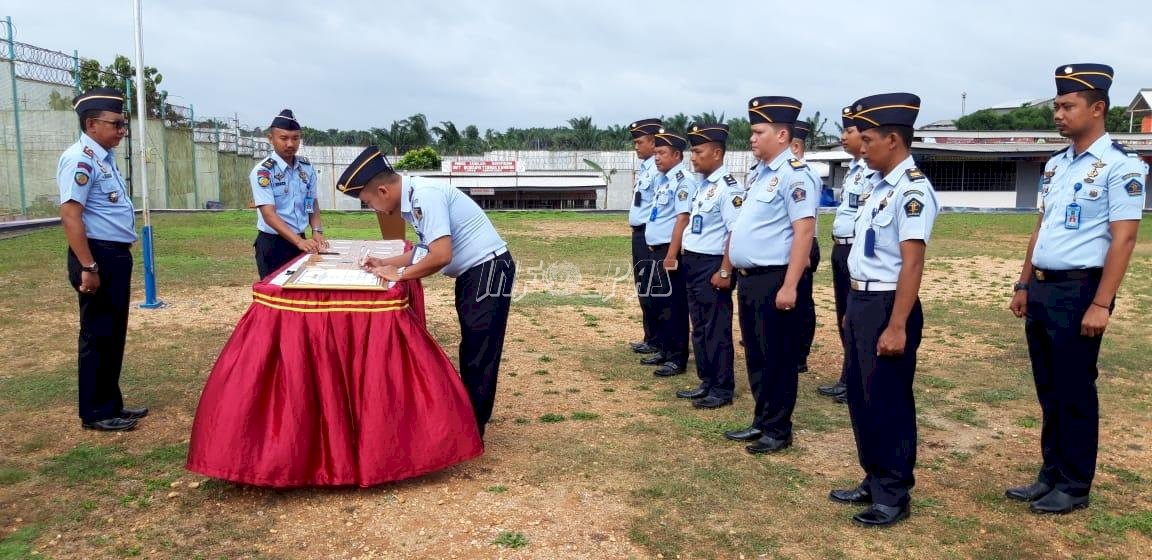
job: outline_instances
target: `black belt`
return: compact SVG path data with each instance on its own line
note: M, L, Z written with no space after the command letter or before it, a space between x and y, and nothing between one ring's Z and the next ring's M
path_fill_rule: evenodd
M711 258L722 257L722 254L709 254L696 252L692 251L684 250L682 252L684 256L689 256L705 258Z
M1056 282L1095 279L1102 277L1102 268L1075 269L1073 270L1048 270L1033 268L1033 277L1037 280L1043 282Z
M667 244L650 245L649 244L648 249L653 252L669 248L670 244L671 243L665 243Z
M283 237L278 233L269 233L262 231L258 230L258 234L263 236L278 237L276 238ZM296 232L300 237L305 238L306 236L304 232Z
M633 232L638 232L645 231L646 227L646 223L638 226L631 226Z
M753 276L777 272L786 272L789 265L775 265L773 266L767 266L744 268L736 269L741 276Z
M120 242L96 239L89 238L88 240L90 244L105 248L120 249L131 249L133 243L127 242Z

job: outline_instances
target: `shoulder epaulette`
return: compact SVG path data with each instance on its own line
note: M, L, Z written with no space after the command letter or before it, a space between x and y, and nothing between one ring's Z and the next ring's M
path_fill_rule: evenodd
M310 163L308 159L304 157L300 156L297 156L296 158L298 162L299 162L305 165L310 165Z
M1071 148L1071 144L1055 152L1048 157L1053 158L1054 158L1061 155L1062 154L1067 151Z
M679 170L676 175L675 177L677 181L680 181L684 179L684 174L683 170Z
M738 184L737 180L730 174L725 174L723 178L726 184L731 187L737 186Z
M806 163L797 159L793 158L789 159L789 163L793 169L800 170L798 169L803 169L807 167Z
M751 170L756 169L756 168L759 164L759 162L755 162L757 163L753 163L749 168L749 170Z
M1113 147L1126 155L1130 157L1137 157L1137 154L1133 151L1129 150L1126 146L1115 140L1111 143Z
M925 178L924 174L916 167L912 167L907 169L906 174L910 180L915 181L924 180Z
M275 164L275 160L269 156L265 161L261 163L261 166L265 168L270 170L274 168Z

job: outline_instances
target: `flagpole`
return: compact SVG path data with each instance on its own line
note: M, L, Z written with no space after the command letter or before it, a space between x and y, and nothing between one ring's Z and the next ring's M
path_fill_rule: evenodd
M163 302L157 299L154 263L152 230L150 218L149 193L147 167L147 121L148 113L146 103L147 94L144 81L145 67L142 54L142 27L141 0L133 0L136 69L135 78L135 86L138 111L136 116L139 141L140 183L142 190L143 221L142 240L144 267L145 300L139 307L147 309L153 309L165 306Z

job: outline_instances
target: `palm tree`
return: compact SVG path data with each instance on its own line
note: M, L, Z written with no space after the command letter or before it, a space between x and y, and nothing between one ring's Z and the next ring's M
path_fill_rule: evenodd
M456 156L460 154L460 149L462 146L463 138L455 124L450 121L441 121L440 126L432 127L430 131L437 137L437 143L440 150L443 153L455 152Z
M699 114L692 117L692 122L699 124L707 124L724 123L724 113L722 112L718 115L714 112L705 112L700 114Z
M821 118L821 114L818 110L815 114L803 120L809 125L811 131L805 143L805 149L812 149L821 144L827 144L827 135L822 131L827 124L828 118Z
M683 113L678 113L670 117L661 117L665 129L674 132L678 134L682 134L686 131L691 120L690 117Z

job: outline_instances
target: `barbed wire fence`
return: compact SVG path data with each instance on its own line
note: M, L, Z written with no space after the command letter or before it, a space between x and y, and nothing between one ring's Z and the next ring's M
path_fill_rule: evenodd
M56 181L59 155L79 138L79 123L71 103L85 81L118 85L130 100L134 98L133 81L98 67L77 52L70 54L15 41L11 20L0 20L0 157L0 221L14 221L56 216L60 193ZM192 104L186 106L168 102L170 96L161 91L161 104L149 111L147 145L143 151L134 143L135 123L116 152L120 169L128 182L134 202L139 203L142 194L134 189L141 151L147 159L150 204L156 208L245 208L251 201L247 177L254 159L264 157L271 151L265 139L248 136L238 119L197 115ZM130 119L139 117L130 113L136 104L130 101L124 105Z

